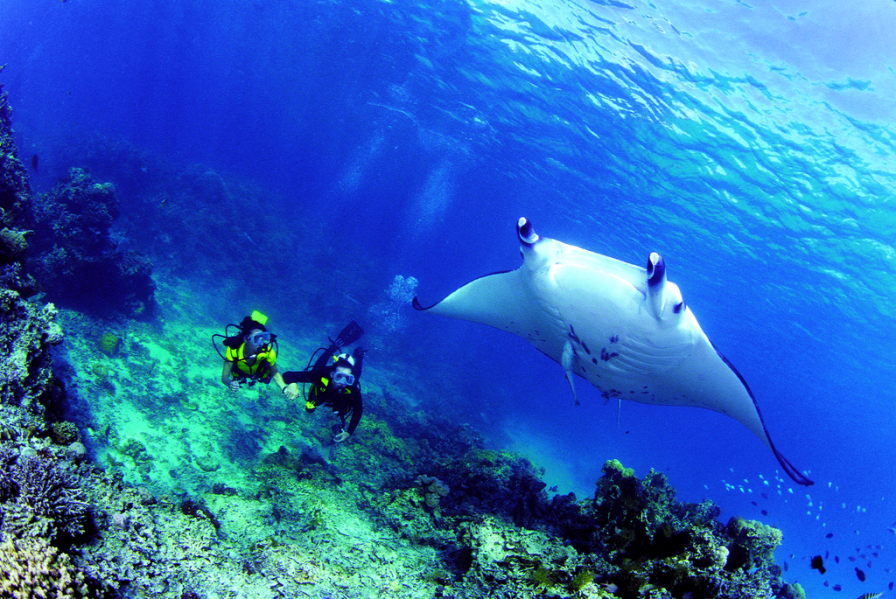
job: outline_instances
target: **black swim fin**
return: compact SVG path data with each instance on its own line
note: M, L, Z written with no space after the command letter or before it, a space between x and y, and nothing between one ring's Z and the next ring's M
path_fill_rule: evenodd
M341 348L354 342L362 336L365 333L359 324L353 320L341 331L333 343L341 349Z

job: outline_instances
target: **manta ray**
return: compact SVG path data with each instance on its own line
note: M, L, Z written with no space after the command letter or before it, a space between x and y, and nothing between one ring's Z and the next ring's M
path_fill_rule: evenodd
M755 397L741 374L711 343L686 304L677 285L667 280L665 262L657 252L649 253L646 269L552 239L540 237L525 217L516 224L523 264L519 269L482 276L466 284L432 306L424 308L415 296L413 303L415 310L486 324L523 338L563 367L575 397L574 374L588 380L606 398L625 399L649 404L700 407L733 417L753 432L773 453L785 472L798 484L808 486L814 484L777 450L765 425Z

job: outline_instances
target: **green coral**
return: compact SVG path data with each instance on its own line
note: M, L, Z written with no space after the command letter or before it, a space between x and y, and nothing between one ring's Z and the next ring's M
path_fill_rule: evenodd
M28 247L26 235L32 231L22 231L5 227L0 232L0 263L17 260L24 255Z
M84 574L73 566L68 555L60 552L43 538L35 537L21 540L7 540L0 547L0 569L4 574L0 583L0 597L55 597L69 599L96 596L88 586Z
M579 592L594 581L594 572L588 569L584 569L576 574L567 586L568 590L572 592Z
M108 356L113 356L118 352L121 341L119 337L112 333L105 333L99 338L98 347L101 352Z
M539 587L547 587L552 585L553 581L551 576L551 572L541 565L539 565L533 569L531 573L531 581L534 586Z
M630 468L625 468L617 459L610 459L602 466L602 471L605 477L612 478L616 478L620 477L625 478L629 478L634 477L634 469Z

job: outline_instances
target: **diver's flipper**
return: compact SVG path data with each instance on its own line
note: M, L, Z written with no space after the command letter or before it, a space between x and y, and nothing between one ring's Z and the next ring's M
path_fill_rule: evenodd
M354 342L364 334L363 330L357 322L351 321L340 333L334 342L340 349L345 346Z

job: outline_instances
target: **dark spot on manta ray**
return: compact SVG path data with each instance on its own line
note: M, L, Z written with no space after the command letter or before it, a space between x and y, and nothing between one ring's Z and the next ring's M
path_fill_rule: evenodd
M588 355L591 355L591 353L588 347L583 340L581 343L584 349Z
M612 353L607 351L606 348L602 348L601 351L601 359L604 361L608 361L612 358L619 356L620 355L616 352L612 352Z
M592 357L592 362L595 364L597 364L597 359Z
M618 334L610 337L609 340L612 343L617 343L619 340L619 336Z

